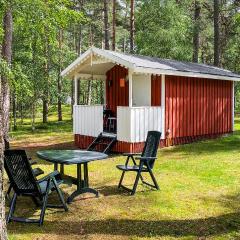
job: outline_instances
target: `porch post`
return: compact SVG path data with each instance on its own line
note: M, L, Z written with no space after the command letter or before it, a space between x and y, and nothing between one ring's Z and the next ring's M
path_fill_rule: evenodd
M128 73L129 81L129 107L132 107L132 91L133 93L132 88L132 74L133 74L132 70L129 69Z
M234 83L235 83L233 80L232 85L232 131L234 131L234 114L235 102L235 98Z
M77 84L78 86L77 82L78 78L77 80L77 75L78 74L74 75L74 80L75 88L74 86L75 100L74 98L75 102L74 100L74 105L77 105L78 93L78 89Z
M106 105L106 85L107 77L106 79L101 81L103 81L103 85L102 83L103 87L103 103L105 107Z
M161 76L161 120L162 120L161 122L162 134L161 138L164 139L165 139L165 76L163 73Z

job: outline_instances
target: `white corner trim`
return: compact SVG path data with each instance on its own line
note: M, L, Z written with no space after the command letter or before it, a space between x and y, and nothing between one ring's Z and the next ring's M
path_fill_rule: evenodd
M234 86L234 82L233 80L232 93L232 131L234 131L234 109L235 111L234 107L235 108L234 104L235 106L235 97Z
M164 139L165 139L165 131L166 133L165 128L165 76L163 73L161 76L161 109L162 107L161 113L162 117L161 115L162 126L161 127L162 131L161 138Z
M129 85L129 107L132 107L133 103L133 74L131 70L129 69L128 73Z
M77 105L77 101L78 95L77 97L78 93L78 81L77 83L78 79L77 75L74 75L74 85L75 83L74 87L75 85L74 90L75 96L74 103L75 107Z

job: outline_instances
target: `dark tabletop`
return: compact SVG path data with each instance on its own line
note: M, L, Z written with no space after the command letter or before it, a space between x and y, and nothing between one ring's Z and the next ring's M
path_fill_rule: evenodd
M44 150L42 151L38 151L37 154L38 157L47 161L55 163L68 164L73 164L84 163L97 160L102 160L107 158L109 156L103 153L92 151L72 150Z

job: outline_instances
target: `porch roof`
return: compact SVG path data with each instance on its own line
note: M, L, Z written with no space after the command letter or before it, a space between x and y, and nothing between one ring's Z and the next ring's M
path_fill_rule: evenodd
M100 75L104 75L112 67L116 64L120 65L130 70L134 73L159 74L194 77L227 80L240 81L240 75L224 69L204 64L200 64L188 62L183 62L174 60L164 59L157 58L153 57L134 55L107 50L100 49L92 47L79 57L64 70L62 71L61 75L65 77L71 77L77 74L83 74Z

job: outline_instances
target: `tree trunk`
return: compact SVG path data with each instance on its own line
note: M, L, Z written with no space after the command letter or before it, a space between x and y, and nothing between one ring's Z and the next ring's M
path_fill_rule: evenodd
M44 90L42 99L43 105L43 123L47 123L48 121L48 110L49 92L49 53L49 40L48 35L45 35L44 38L45 42L44 43L45 60L44 67ZM48 32L47 27L45 32Z
M21 125L23 125L23 104L21 100L20 105L20 113Z
M38 84L33 81L34 82L33 89L33 99L31 103L31 116L32 118L31 127L33 133L35 130L35 126L36 108L36 102L38 98L39 91L38 86ZM35 34L32 39L32 60L33 66L36 66L37 64L37 58L36 60L37 54L37 38ZM32 80L35 79L37 79L36 72L34 71L32 76ZM21 114L22 116L23 118L23 114ZM22 107L23 109L23 106Z
M12 105L13 119L13 129L14 131L17 130L17 120L16 105L16 96L15 89L13 89L12 98Z
M131 0L130 13L130 52L133 53L134 51L134 39L135 27L134 12L134 0Z
M200 30L200 13L201 9L200 4L198 0L195 0L194 20L193 38L193 62L194 62L198 63L199 53L199 46L200 38L199 40Z
M220 34L219 17L219 0L214 0L214 64L215 66L219 66L220 64Z
M79 28L78 37L78 41L77 54L80 55L82 54L82 26L80 23ZM84 2L83 0L79 0L79 11L82 11L84 3Z
M90 105L91 105L92 95L92 80L89 80L88 83L88 95L87 104Z
M47 98L48 94L46 90L44 94L45 95L42 101L43 103L43 120L42 118L43 123L47 123L48 121L48 102Z
M89 39L90 47L94 46L93 45L93 39L92 26L90 22L89 31Z
M5 215L5 203L4 186L3 182L4 168L3 154L4 148L4 143L3 138L8 137L9 111L10 102L9 95L9 87L8 80L6 76L0 76L0 133L0 240L7 240L7 233ZM12 14L10 6L6 11L3 21L4 36L2 48L2 56L8 63L10 66L12 54ZM9 101L9 106L2 102Z
M3 20L3 26L4 34L2 48L2 56L3 58L7 63L9 67L11 66L12 54L12 43L13 25L12 10L10 4L9 4L5 12ZM3 121L2 119L3 133L3 138L9 140L8 131L9 133L9 122L10 102L10 95L9 80L7 76L2 76L1 80L2 82L1 88L2 92L2 115Z
M58 98L58 121L62 121L62 79L61 75L62 67L62 49L63 35L63 31L61 28L59 31L59 71L57 81Z
M124 22L126 23L128 20L128 9L129 9L128 5L128 1L126 1L125 4L125 11ZM126 48L126 37L124 33L124 36L122 44L122 50L125 54Z
M79 36L78 43L77 52L78 56L82 54L82 25L80 25L79 28Z
M115 51L116 45L115 47L116 41L116 35L115 37L116 33L116 0L113 0L113 4L112 15L112 50Z
M32 106L32 120L31 124L32 132L36 131L35 130L35 126L36 112L36 106L35 101L33 101Z
M3 178L4 172L4 168L3 153L4 149L3 132L3 119L2 102L2 98L0 98L0 239L3 240L7 240L7 233L5 215L5 200ZM1 95L1 80L0 82L0 97Z
M80 99L81 93L81 79L78 79L77 82L77 104L80 105L81 103Z
M109 30L108 15L108 0L104 0L104 35L105 49L108 50L109 50Z

